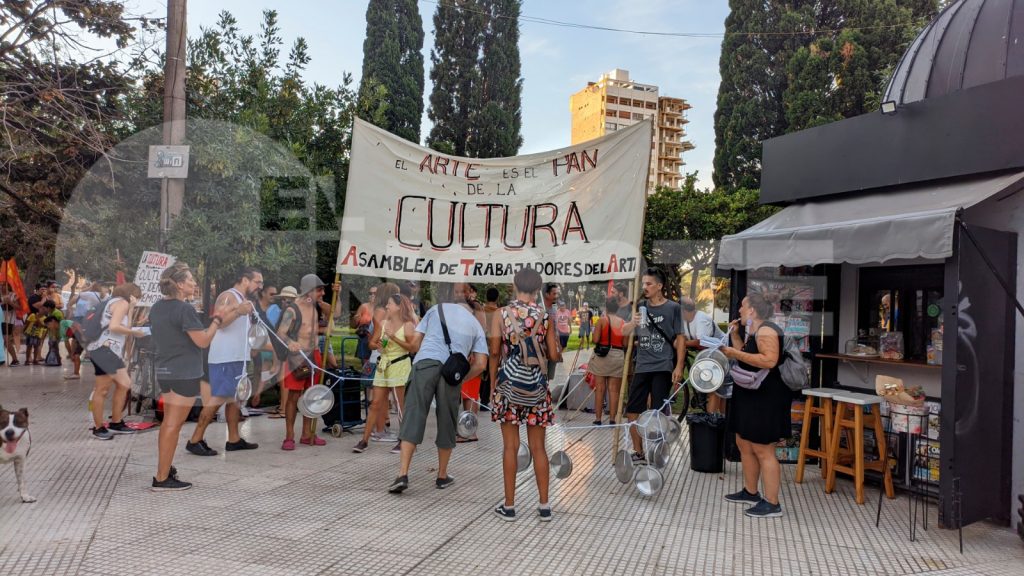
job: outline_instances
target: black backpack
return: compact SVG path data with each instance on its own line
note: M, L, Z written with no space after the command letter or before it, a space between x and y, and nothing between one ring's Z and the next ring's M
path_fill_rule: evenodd
M102 321L106 307L110 299L101 302L87 311L80 325L76 325L73 329L76 338L81 346L84 348L99 339L103 332L103 328Z

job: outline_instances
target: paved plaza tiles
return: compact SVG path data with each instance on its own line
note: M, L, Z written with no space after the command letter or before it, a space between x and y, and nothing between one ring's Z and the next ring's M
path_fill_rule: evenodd
M177 576L508 574L551 575L774 574L843 574L1024 575L1024 545L1010 529L981 522L964 529L964 554L959 553L956 532L936 528L934 506L929 507L929 528L910 543L907 531L908 499L884 502L880 528L875 527L877 488L871 487L867 506L855 505L851 482L841 481L835 494L825 496L820 476L811 470L804 485L793 484L794 466L784 466L781 519L757 520L743 516L742 507L724 502L720 495L740 488L739 464L727 464L724 475L690 472L686 435L673 445L663 493L649 500L616 480L611 464L611 430L551 430L548 451L567 449L576 467L570 479L552 481L553 523L539 523L535 515L537 499L532 472L519 475L518 521L507 524L490 511L501 500L500 438L494 423L480 422L481 442L457 446L450 470L457 483L447 491L433 487L436 453L431 443L433 424L411 470L409 491L397 497L386 492L398 464L388 444L374 443L364 455L351 453L356 437L328 438L327 447L300 446L293 452L280 451L284 421L253 416L244 423L243 436L261 444L260 450L202 458L185 453L183 437L176 460L182 478L196 484L191 491L153 494L147 489L155 468L157 435L154 431L102 442L90 438L87 399L92 386L91 366L85 363L83 380L62 380L60 368L0 367L0 403L8 408L29 407L33 446L27 470L30 493L40 500L33 505L19 502L11 465L0 468L0 575L156 575ZM223 448L225 425L214 423L207 436L212 447ZM583 427L593 418L582 413L569 424Z

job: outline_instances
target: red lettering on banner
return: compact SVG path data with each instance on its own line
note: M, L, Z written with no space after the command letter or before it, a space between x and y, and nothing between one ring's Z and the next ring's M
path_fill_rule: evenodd
M435 173L432 165L433 159L433 154L427 154L421 162L419 166L419 171L423 173L424 169L433 174Z
M447 251L452 245L454 241L454 219L458 202L449 201L450 206L448 218L447 244L440 245L434 240L433 217L435 198L428 199L427 211L428 215L427 222L427 232L428 240L432 248L439 251Z
M449 158L440 156L435 158L433 174L437 174L439 172L442 174L447 175L447 167L449 162Z
M565 167L564 175L572 174L575 168L575 172L585 172L588 168L588 163L591 168L596 168L598 164L598 149L594 149L592 158L585 150L580 153L574 151L567 154L562 159L556 158L552 159L552 164L553 176L559 176L559 167Z
M460 262L464 267L464 271L463 274L468 277L470 272L470 268L474 263L475 261L471 259L461 259Z
M416 199L421 200L426 200L426 197L420 196L404 196L399 199L395 227L395 236L401 246L410 249L422 248L422 243L414 244L405 242L402 237L402 220L404 204L406 200L412 200Z
M615 254L611 254L608 267L608 273L614 273L619 272L618 260Z
M357 255L357 248L353 244L350 248L343 259L341 263L342 266L349 265L349 260L351 260L353 265L358 266Z

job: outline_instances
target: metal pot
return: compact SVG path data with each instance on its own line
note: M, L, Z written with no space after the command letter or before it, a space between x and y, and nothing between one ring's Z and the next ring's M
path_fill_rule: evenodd
M563 479L567 478L571 475L573 468L571 457L563 450L559 450L551 455L549 459L549 465L554 476L558 479Z

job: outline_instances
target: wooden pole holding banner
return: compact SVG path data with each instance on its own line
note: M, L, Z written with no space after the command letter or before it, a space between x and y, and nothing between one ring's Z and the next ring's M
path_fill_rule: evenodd
M625 353L622 382L620 388L618 409L615 419L617 425L622 424L629 384L629 371L635 339L636 329L634 329L629 336ZM637 273L630 291L632 295L632 316L637 310L641 281L643 272L638 264ZM623 428L616 425L611 455L613 463L620 446L621 437ZM648 196L645 189L644 200L643 219L641 225L640 246L641 250L646 226L646 217L648 205ZM654 135L654 126L652 121L650 126L652 140ZM650 166L650 150L648 149L647 165ZM641 260L643 255L639 254Z

